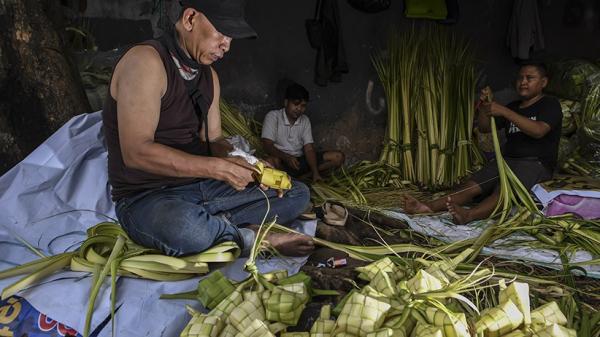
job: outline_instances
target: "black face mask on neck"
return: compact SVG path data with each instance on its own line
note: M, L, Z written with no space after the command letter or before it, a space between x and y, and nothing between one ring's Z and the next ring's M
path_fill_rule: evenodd
M187 54L181 47L177 41L177 32L173 27L173 34L166 33L162 35L158 40L165 45L169 51L174 54L179 61L186 66L196 70L200 69L201 64L187 55Z

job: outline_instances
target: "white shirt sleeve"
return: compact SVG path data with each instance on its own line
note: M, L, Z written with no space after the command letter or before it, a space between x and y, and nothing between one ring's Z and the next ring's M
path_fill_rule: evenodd
M305 116L305 126L303 130L302 139L302 144L304 145L314 143L312 132L311 124L309 118Z
M264 121L263 122L262 129L261 138L269 139L273 141L276 141L277 135L277 120L276 111L270 111L265 117Z

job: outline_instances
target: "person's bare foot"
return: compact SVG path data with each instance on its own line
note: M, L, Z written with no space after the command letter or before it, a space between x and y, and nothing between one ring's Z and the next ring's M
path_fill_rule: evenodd
M458 225L464 225L472 220L470 214L469 210L457 204L452 201L451 197L448 197L447 200L446 205L449 212L453 218L453 222Z
M314 249L315 245L311 236L301 234L285 233L269 233L264 240L281 255L293 257L304 256L310 255Z
M402 209L408 214L433 213L430 207L424 203L409 195L405 194L400 197L400 204Z
M313 238L307 235L291 233L277 233L271 232L266 235L264 244L276 250L281 255L293 257L306 256L311 254L315 247ZM259 226L255 225L250 225L249 228L258 233Z

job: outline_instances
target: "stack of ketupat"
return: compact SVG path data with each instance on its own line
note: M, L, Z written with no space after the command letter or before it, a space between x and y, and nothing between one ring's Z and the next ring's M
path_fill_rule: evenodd
M338 319L331 318L329 305L323 306L320 317L315 321L309 332L285 332L286 327L296 325L304 307L310 298L310 278L303 274L287 277L275 274L260 275L256 270L250 270L252 276L247 280L235 285L217 272L200 282L198 290L200 302L212 311L205 314L190 309L192 318L181 334L180 337L237 337L274 336L278 333L283 337L324 337L328 336L351 337L465 337L476 336L495 337L576 336L576 332L565 327L567 320L555 302L550 302L530 312L529 288L527 283L512 282L507 286L504 280L500 281L499 304L480 313L477 307L466 297L481 289L490 287L489 282L494 273L486 269L476 270L466 276L460 276L452 271L473 251L469 250L451 260L429 261L419 261L424 267L415 273L397 265L387 257L357 269L360 278L369 283L360 290L354 289L332 311Z
M207 308L212 310L207 314L202 314L188 307L188 311L192 314L192 318L180 336L271 336L289 326L296 325L306 304L310 300L311 278L302 273L289 277L285 271L266 274L259 274L254 270L250 269L252 276L245 281L235 285L223 275L220 271L216 271L201 281L198 286L198 300Z
M529 288L527 283L514 282L507 287L502 279L500 283L499 305L483 312L480 318L476 323L476 331L490 337L497 336L522 337L532 336L577 337L576 331L565 327L567 320L565 316L559 308L556 302L549 302L530 312Z

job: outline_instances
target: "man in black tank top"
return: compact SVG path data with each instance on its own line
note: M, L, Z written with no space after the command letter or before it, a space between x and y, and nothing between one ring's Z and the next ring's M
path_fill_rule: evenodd
M253 167L238 157L226 157L231 148L222 138L219 105L220 87L217 73L209 66L224 56L229 49L232 39L256 37L256 33L244 20L244 0L182 0L181 13L174 27L175 36L163 38L160 42L148 41L133 47L120 59L114 69L103 114L105 136L109 153L109 179L120 223L132 239L142 245L160 250L169 255L185 255L200 252L224 241L235 241L242 249L242 253L248 254L254 240L255 232L252 225L260 224L267 209L267 202L259 186L253 180ZM309 190L302 182L292 181L293 187L282 195L280 191L264 190L270 200L269 220L276 216L279 223L285 224L294 220L309 204ZM309 254L315 246L311 237L271 233L268 242L283 255L296 256Z
M562 123L562 111L558 99L542 94L548 82L546 67L540 63L531 62L521 65L515 87L521 99L504 106L494 102L481 104L478 120L480 132L491 133L490 116L495 117L498 130L504 128L507 140L502 150L502 155L514 173L528 190L537 183L550 179L556 166ZM481 169L473 174L468 181L451 194L429 202L421 202L407 195L402 198L403 209L409 214L438 212L447 209L453 217L455 224L464 224L474 220L484 219L490 216L497 204L499 188L497 162L493 159ZM470 209L461 206L479 196L485 197L482 202Z

